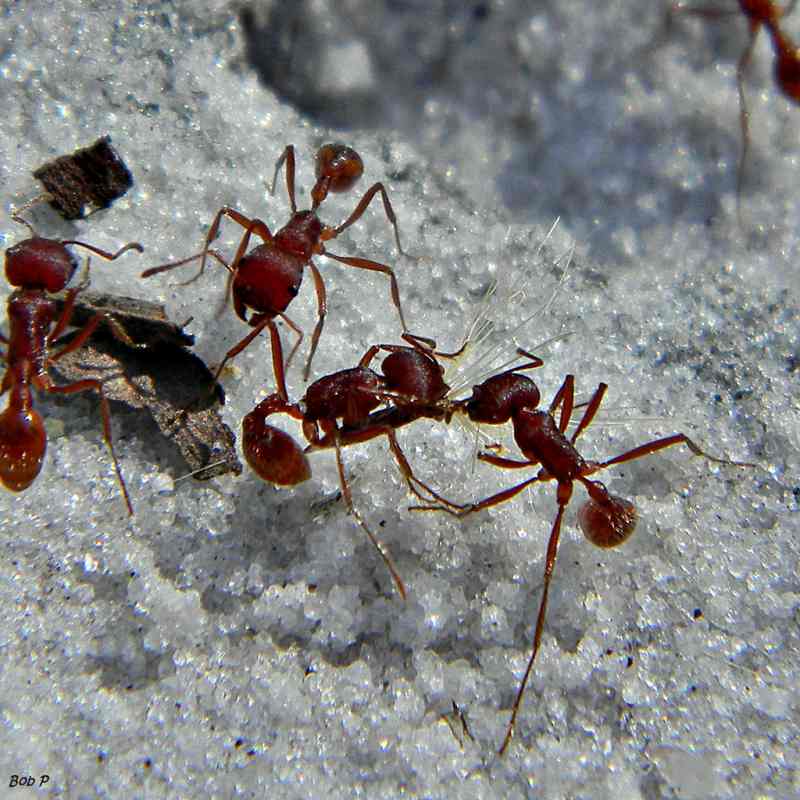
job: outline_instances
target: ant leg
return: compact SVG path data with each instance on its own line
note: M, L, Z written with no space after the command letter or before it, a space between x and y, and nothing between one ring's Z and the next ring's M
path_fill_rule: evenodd
M224 206L217 212L207 235L207 242L209 243L214 240L217 236L222 217L227 216L243 228L248 229L255 233L262 238L264 242L268 242L272 240L272 236L267 225L261 220L257 218L250 218L240 212L232 207Z
M286 399L288 395L285 383L282 348L279 333L271 317L266 317L256 323L252 330L239 342L228 351L216 370L212 383L215 385L225 366L251 344L254 339L266 328L269 328L271 338L273 365L278 391L282 398Z
M515 469L528 468L534 466L540 462L534 461L522 461L494 455L486 452L482 452L477 455L478 459L497 467L507 469Z
M517 354L512 361L521 356L530 359L529 361L502 371L492 377L497 377L501 375L510 375L515 374L521 371L536 369L544 365L544 360L520 347L517 347ZM561 396L565 390L564 384L555 396L551 406L551 413L561 400ZM467 342L452 356L456 357L461 354L469 342ZM436 353L442 356L447 354Z
M304 380L308 381L312 361L316 351L323 327L327 311L326 288L322 277L313 261L309 260L308 265L311 270L316 292L318 309L318 320L312 334L310 350L303 374Z
M435 352L436 342L432 339L413 334L406 331L401 334L401 338L410 344L418 352L429 357L437 355L448 355ZM359 362L359 367L368 367L371 362L377 353L381 351L385 351L391 353L402 352L408 350L405 346L390 344L377 344L370 347Z
M181 266L199 258L202 260L198 273L192 278L178 285L188 285L197 280L204 272L208 255L213 255L227 269L231 269L218 252L211 249L210 244L217 237L222 216L228 217L245 229L247 239L249 243L249 234L254 233L262 238L267 243L272 240L272 235L267 225L262 221L255 218L251 219L235 209L225 206L217 212L207 233L203 249L200 253L176 262L172 262L151 268L142 273L142 277L148 277Z
M123 497L127 507L129 515L133 516L134 512L132 505L117 457L114 449L112 436L110 407L104 392L102 382L95 379L87 379L61 386L48 383L42 388L47 392L53 394L73 394L90 390L96 391L100 398L102 422L105 441L109 449Z
M175 262L171 262L148 269L141 273L141 278L147 278L159 273L171 270L202 258L204 252L201 252ZM230 267L219 252L210 248L205 254L213 257L230 272ZM178 284L179 286L188 285L196 280L200 273L188 281Z
M719 464L743 467L756 467L756 464L745 462L739 462L714 456L708 453L702 449L684 434L676 434L646 443L608 460L594 463L590 471L584 473L584 477L613 465L632 461L675 445L684 444L696 455Z
M145 349L146 345L134 342L119 322L109 314L100 313L86 324L92 326L87 333L83 333L77 337L77 343L69 345L67 349L49 358L51 362L80 347L89 337L96 328L100 321L106 321L114 336L131 348ZM70 322L78 294L88 285L88 278L89 260L87 256L86 271L86 280L79 285L67 291L63 309L60 317L46 339L47 346L57 344L59 339Z
M521 492L531 484L550 479L550 477L543 477L539 474L514 486L497 493L478 502L461 505L447 502L450 507L432 506L413 506L408 510L417 510L424 511L441 510L460 518L493 506L501 504L511 499Z
M285 363L285 368L287 371L293 359L293 358L301 343L304 336L303 331L284 313L282 312L276 315L280 317L288 327L290 327L297 335L297 340L293 346Z
M436 344L434 340L406 332L401 333L401 338L411 344L414 350L421 353L426 356L433 357L440 354L435 352L435 348ZM364 354L359 362L358 366L367 368L378 352L384 351L390 353L403 352L409 350L405 346L390 344L377 344L371 346Z
M512 711L504 739L498 753L501 757L508 747L513 736L516 721L526 687L541 643L547 607L549 589L556 560L562 520L565 509L569 502L572 491L572 484L559 484L558 499L558 510L553 525L548 543L544 574L544 581L535 630L531 654L524 674L512 707Z
M590 400L586 405L586 409L570 440L573 445L579 436L592 422L608 388L605 383L600 383Z
M203 256L200 261L200 269L195 277L186 282L191 283L201 276L206 267L206 257L210 251L209 247L216 237L219 231L219 225L223 215L233 220L236 224L241 226L245 231L230 270L235 272L240 259L250 241L250 236L254 233L267 243L272 241L272 235L267 224L259 219L247 217L239 211L229 206L223 206L217 213L206 235L206 242L203 248Z
M387 549L372 532L353 504L349 485L346 479L341 454L341 448L339 439L337 434L334 440L337 466L343 498L350 514L352 514L365 532L375 548L380 554L396 585L402 599L406 600L406 592L404 584Z
M372 345L365 353L359 361L358 366L362 368L367 368L377 354L382 349L382 345Z
M356 257L337 256L325 250L324 255L343 264L357 268L380 272L389 276L391 287L391 294L392 300L398 311L403 331L408 331L401 305L398 285L394 271L389 266L367 259Z
M402 339L412 345L412 347L426 355L434 354L449 357L441 353L436 353L436 341L430 338L404 331L401 335Z
M66 240L61 243L64 245L73 245L82 247L106 260L111 261L115 260L128 251L132 249L140 253L144 252L143 246L137 242L129 242L114 253L109 252L90 244L85 243L77 240Z
M52 330L48 335L46 339L46 345L52 345L60 337L69 324L72 316L76 299L82 288L80 286L67 290L62 313Z
M436 343L434 339L416 334L413 334L408 331L404 331L401 335L402 339L412 345L413 348L424 355L431 357L436 357L450 359L455 359L462 355L466 346L466 343L460 347L457 351L451 352L438 351ZM392 345L395 351L402 349L400 346Z
M410 491L425 503L437 501L454 509L460 509L465 507L452 503L444 498L415 476L412 469L395 436L394 428L385 424L375 424L349 431L343 432L337 428L323 437L318 436L315 427L303 428L307 438L310 443L306 451L310 451L338 446L340 448L370 441L381 436L386 436L389 442L390 448L400 471L409 486ZM431 497L425 497L419 493L416 486L429 493ZM435 506L431 510L438 510L440 506Z
M749 124L749 115L744 88L744 73L749 64L760 27L760 23L754 23L751 19L748 42L737 64L737 87L740 109L741 151L738 166L736 191L737 209L737 215L740 226L742 228L741 205L741 199L744 176L744 170L750 145Z
M457 510L461 507L448 501L424 482L415 476L410 464L400 446L393 429L388 427L385 432L389 445L399 469L406 481L411 492L423 503L434 501L453 508ZM430 497L425 497L420 491L427 492Z
M294 146L290 144L286 147L276 163L272 183L270 189L270 194L274 195L278 174L282 165L286 162L286 171L287 193L289 198L292 214L297 211L295 196L295 161Z
M273 320L268 318L266 323L270 333L274 377L275 375L277 389L282 398L288 403L288 393L285 381L285 376L282 346L278 329Z
M53 198L49 192L44 192L27 201L21 206L15 209L11 214L12 220L28 228L32 238L35 238L37 235L35 230L31 224L21 217L21 214L26 212L31 208L43 202L50 202Z
M544 360L520 347L517 347L517 355L530 359L530 361L513 368L508 372L516 372L535 369L544 366Z
M382 183L376 183L367 190L350 216L341 224L334 228L325 227L321 236L323 242L337 237L361 217L376 194L380 191L386 216L393 227L398 252L403 255L407 255L401 246L398 227L394 211L389 200L388 196Z
M48 364L57 361L66 355L77 350L85 344L102 322L107 324L115 337L131 348L140 349L145 349L147 345L134 342L120 323L107 313L99 313L94 316L79 330L78 334L63 347L59 352L48 356ZM65 304L64 312L55 327L53 333L57 333L60 327L62 331L69 321L67 313L71 314L72 309ZM47 340L49 345L54 337L52 333Z
M456 701L451 699L452 707L452 711L444 713L440 716L439 720L445 722L462 750L464 749L464 740L468 739L473 742L475 741L473 736L469 728L466 717L463 710L457 705ZM456 722L460 722L461 736L459 736L456 727Z
M565 432L571 418L574 408L574 375L568 374L554 397L548 410L548 412L552 417L556 409L561 405L561 413L558 427L562 434Z

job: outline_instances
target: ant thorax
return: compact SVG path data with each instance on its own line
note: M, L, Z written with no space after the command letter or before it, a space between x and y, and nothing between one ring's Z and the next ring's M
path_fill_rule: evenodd
M305 419L311 421L326 419L342 419L345 425L353 425L365 419L369 413L384 402L378 395L383 387L383 380L369 368L357 367L338 372L319 379L309 386L302 401L302 406Z
M311 211L301 211L294 213L286 225L275 234L274 240L278 249L291 253L307 261L316 253L320 252L319 247L323 226L315 212Z
M7 308L10 330L9 349L7 359L10 369L18 361L23 359L31 363L33 376L46 371L46 354L45 342L56 315L55 303L36 289L18 289L9 297Z

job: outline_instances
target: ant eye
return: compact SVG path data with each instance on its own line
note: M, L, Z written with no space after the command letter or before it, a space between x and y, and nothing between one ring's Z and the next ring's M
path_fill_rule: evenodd
M355 150L342 144L324 144L317 153L315 174L317 178L330 178L329 190L333 192L343 192L349 190L359 179L363 173L363 163L361 158Z

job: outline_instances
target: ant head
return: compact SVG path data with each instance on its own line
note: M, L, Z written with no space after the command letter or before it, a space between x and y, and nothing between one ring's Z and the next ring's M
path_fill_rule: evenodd
M578 521L581 529L587 539L598 547L605 548L612 548L626 541L634 531L637 523L637 513L634 505L629 500L609 494L602 486L604 497L591 497L583 504L578 513ZM602 484L593 484L598 487Z
M470 419L475 422L490 424L503 424L513 417L521 408L535 409L540 401L540 392L535 382L526 376L511 372L506 372L489 378L481 384L473 387L473 395L467 400L466 407Z
M401 396L407 396L418 402L435 402L445 396L450 389L443 379L443 370L440 364L432 358L415 349L405 348L390 353L382 362L381 370L386 379L387 388ZM402 404L402 398L398 397L397 402Z
M9 406L0 416L0 484L13 491L22 491L32 484L41 470L47 442L44 424L41 416L34 409L22 410Z
M336 193L348 191L360 178L363 173L363 161L356 151L349 147L339 143L328 143L321 147L316 155L315 173L317 180L311 194L315 208L321 203L329 191Z
M70 280L78 266L78 262L64 244L58 241L39 237L34 237L25 240L6 250L5 264L6 278L12 286L29 289L42 289L54 293L62 290Z

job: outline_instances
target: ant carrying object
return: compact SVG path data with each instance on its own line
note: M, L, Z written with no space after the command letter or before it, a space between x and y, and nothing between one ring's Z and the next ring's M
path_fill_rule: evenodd
M353 187L363 173L363 163L356 150L341 144L324 144L316 154L316 181L311 191L312 208L298 212L295 197L295 153L293 144L287 146L276 163L271 190L273 194L280 169L285 163L287 189L292 215L286 225L273 235L266 223L256 218L250 218L233 208L225 206L218 211L209 229L202 252L188 258L148 269L141 276L148 277L200 259L200 269L190 283L203 274L208 255L212 256L228 270L230 290L236 315L254 329L227 352L217 370L217 378L228 362L241 352L266 328L270 329L273 345L273 363L276 374L284 371L284 363L279 363L274 344L278 337L274 317L280 317L299 337L289 356L290 362L304 334L284 312L298 292L306 265L311 271L317 295L318 316L304 373L307 380L323 326L327 308L325 283L312 257L322 255L352 267L385 273L390 279L392 300L398 311L403 331L407 330L394 271L388 266L365 258L335 255L326 250L324 243L337 237L359 219L376 195L380 194L386 216L393 227L398 251L403 254L395 215L383 184L375 183L368 189L347 219L336 227L325 226L318 217L318 210L330 192L344 192ZM222 217L227 217L245 229L231 264L209 246L217 236ZM252 235L263 242L247 253ZM248 308L252 313L248 320Z
M41 470L47 443L46 431L42 417L33 407L32 388L52 394L73 394L89 390L96 391L100 398L104 439L109 448L123 497L130 515L133 510L112 442L109 405L100 379L79 380L65 385L55 385L49 374L50 365L84 345L101 322L106 322L122 340L136 346L108 314L98 313L87 322L76 336L54 353L50 350L58 345L70 321L77 297L85 283L67 291L60 315L55 300L50 295L62 291L77 270L78 262L68 249L69 245L79 246L111 262L130 250L144 251L140 244L131 241L112 254L91 244L73 240L60 241L38 237L29 223L15 214L12 219L28 228L32 236L5 250L5 276L14 290L8 300L9 338L0 334L0 342L8 346L3 356L7 366L0 387L0 395L9 393L8 406L0 415L0 483L12 491L22 491L32 484Z
M341 452L343 447L386 435L395 460L411 489L423 501L439 496L415 477L394 433L396 429L420 418L449 419L455 408L446 398L449 388L443 379L443 370L436 357L453 355L436 352L433 342L410 334L403 334L412 347L397 345L374 345L368 349L356 367L327 375L312 383L299 403L289 402L283 374L276 371L277 391L262 401L242 420L242 445L245 456L252 469L264 480L280 486L294 486L312 476L306 452L334 448L342 494L349 512L355 517L384 561L402 598L406 597L405 586L389 554L354 507L348 482L345 475ZM278 413L287 415L301 422L304 435L309 444L304 451L289 434L266 422L270 416ZM380 351L388 352L381 365L380 375L369 366ZM275 338L272 344L280 354L280 342ZM428 496L420 494L420 489L428 492Z
M773 68L775 84L784 96L800 105L800 50L781 27L781 19L792 12L798 1L794 0L782 9L772 0L739 0L740 11L747 18L749 29L748 41L739 59L736 72L739 101L742 144L737 175L737 212L741 225L741 198L744 168L750 144L749 123L750 116L747 106L744 88L744 74L749 65L758 35L762 27L766 29L772 44L774 55L774 64ZM736 12L714 7L693 7L676 4L673 9L679 12L707 18L719 18Z
M478 502L461 505L437 497L436 505L415 506L413 510L442 510L459 518L508 501L532 484L556 480L558 509L551 530L546 553L543 586L530 657L513 704L511 717L499 753L505 752L511 740L524 693L542 638L549 590L556 559L563 515L570 502L576 480L584 486L589 497L578 512L579 525L587 539L600 548L617 547L634 532L637 520L636 508L629 500L610 494L602 483L589 478L611 466L635 460L675 445L684 444L695 454L720 464L748 467L756 466L718 458L707 453L684 434L676 434L651 441L605 461L586 461L574 446L578 437L592 422L607 390L606 384L600 384L587 404L580 420L569 438L566 433L574 411L574 377L568 374L546 412L538 409L541 394L534 381L513 369L474 387L472 397L464 402L464 409L471 420L478 423L501 424L510 420L513 424L514 438L525 459L515 460L484 452L477 455L480 459L497 467L511 469L540 466L536 475Z
M278 391L259 403L242 421L242 441L244 454L252 469L263 479L276 485L292 486L309 479L311 472L306 452L334 448L342 493L349 512L355 517L381 555L394 580L400 594L405 599L406 589L388 553L354 507L340 452L345 447L385 436L398 467L410 490L421 502L448 502L415 475L395 435L397 429L423 418L449 423L456 413L465 414L472 399L452 400L439 358L456 358L464 348L454 353L436 352L434 341L405 333L403 338L412 346L383 344L370 346L355 368L343 370L321 378L309 386L301 402L290 404L282 374L276 373ZM266 422L270 416L281 413L300 421L308 444L304 451L289 434ZM543 362L525 351L518 350L529 361L486 381L501 382L515 371L539 367ZM369 367L380 351L388 353L381 363L380 374Z

